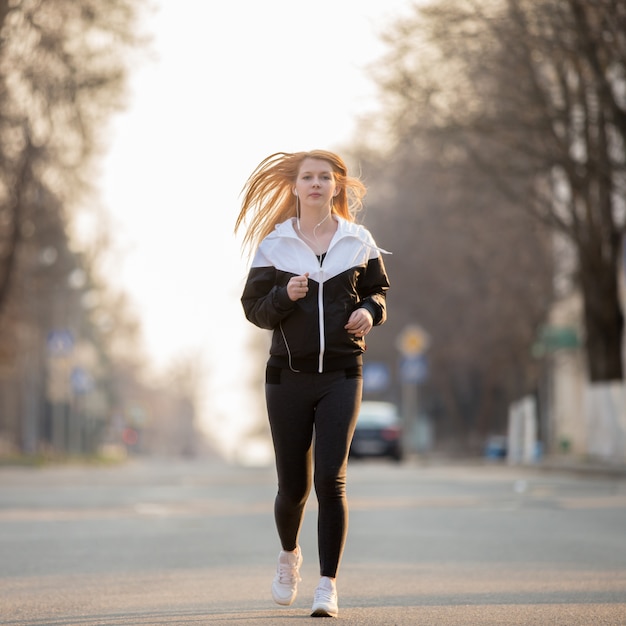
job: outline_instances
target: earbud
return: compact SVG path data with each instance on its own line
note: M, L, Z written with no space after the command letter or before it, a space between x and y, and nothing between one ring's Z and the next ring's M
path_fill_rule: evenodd
M298 197L298 193L297 190L294 189L293 192L296 197Z

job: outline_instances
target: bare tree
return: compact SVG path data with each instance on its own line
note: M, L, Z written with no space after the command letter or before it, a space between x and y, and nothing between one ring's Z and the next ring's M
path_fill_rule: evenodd
M17 251L25 233L37 228L39 221L38 211L46 209L36 202L41 195L36 189L45 189L48 196L56 198L57 219L63 223L73 202L89 188L90 159L101 145L107 115L122 105L129 52L139 43L136 34L139 9L145 0L114 0L104 3L95 0L17 1L1 0L0 8L0 310L5 306L10 293L11 280L15 276Z
M429 374L421 389L423 409L437 420L437 439L466 447L482 440L490 432L501 432L506 428L507 404L537 387L536 363L530 354L538 326L545 316L552 290L549 240L543 229L523 213L516 211L493 189L488 180L465 153L454 148L452 158L448 145L427 135L412 135L408 143L397 143L392 153L383 158L361 151L360 158L370 190L366 219L371 225L381 246L394 252L386 259L392 285L389 295L389 321L369 337L368 359L396 362L396 339L406 325L417 323L427 329L433 344L428 352Z
M391 114L389 120L394 137L403 143L426 133L469 154L510 205L530 214L569 241L577 259L573 279L583 295L586 350L590 380L599 382L623 378L621 350L624 320L618 292L618 268L626 211L624 206L626 151L626 3L622 0L494 0L490 2L450 0L415 9L414 17L397 24L388 34L389 54L379 79Z
M109 115L124 105L125 83L133 52L145 49L137 33L140 13L149 0L54 0L0 0L0 346L0 395L4 396L0 414L0 438L11 441L32 453L38 437L46 437L50 378L46 362L46 335L51 329L72 327L78 336L100 350L99 359L106 362L110 355L105 344L112 328L130 326L121 309L106 308L107 291L99 284L92 270L93 255L77 254L68 234L73 212L90 194L94 158L103 145ZM110 372L98 376L113 378Z

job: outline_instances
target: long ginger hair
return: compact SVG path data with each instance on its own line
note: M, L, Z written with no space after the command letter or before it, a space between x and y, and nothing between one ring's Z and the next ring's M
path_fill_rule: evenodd
M235 224L235 234L248 221L243 242L244 249L255 250L263 239L274 229L277 224L296 216L296 199L292 193L302 162L308 158L323 160L330 164L339 191L333 200L332 213L350 221L354 221L356 214L362 207L362 200L366 193L366 187L359 179L348 175L346 163L339 156L329 151L321 150L292 153L279 152L271 155L261 162L249 177L242 190L243 199L241 209Z

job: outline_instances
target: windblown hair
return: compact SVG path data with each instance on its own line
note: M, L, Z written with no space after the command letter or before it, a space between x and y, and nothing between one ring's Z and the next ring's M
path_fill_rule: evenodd
M346 163L337 155L326 150L312 150L314 151L291 153L279 152L271 155L262 161L248 179L242 190L243 199L241 209L235 225L235 233L248 221L243 242L244 249L255 250L263 239L274 229L277 224L296 216L296 199L292 192L302 163L307 158L323 160L330 163L339 192L333 199L332 213L353 222L356 214L362 207L362 200L366 193L366 187L359 179L348 175Z

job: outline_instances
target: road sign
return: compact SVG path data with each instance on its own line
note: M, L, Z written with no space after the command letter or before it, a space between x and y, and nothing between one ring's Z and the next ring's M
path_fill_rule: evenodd
M424 353L428 348L430 344L430 340L429 336L424 329L417 325L409 325L399 334L397 341L397 347L404 357L416 356Z
M400 363L400 375L403 383L410 384L415 384L423 382L428 377L428 366L426 358L424 355L413 355L403 357Z
M47 346L48 354L53 357L61 357L69 355L72 351L74 347L74 338L72 332L66 329L57 329L49 332L47 338Z
M73 367L70 377L70 379L73 391L78 395L86 394L93 389L94 382L88 371L81 367Z
M380 362L364 363L363 370L363 388L364 392L376 393L385 391L388 387L390 382L390 372L387 364Z

